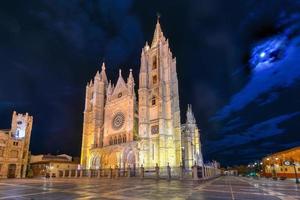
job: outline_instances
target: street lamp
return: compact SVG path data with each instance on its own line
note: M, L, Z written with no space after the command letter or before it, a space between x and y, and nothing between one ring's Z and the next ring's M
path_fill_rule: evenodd
M288 166L293 165L295 175L296 183L297 184L299 184L300 182L298 178L298 176L296 168L296 164L293 159L290 159L290 161L288 160L283 163Z

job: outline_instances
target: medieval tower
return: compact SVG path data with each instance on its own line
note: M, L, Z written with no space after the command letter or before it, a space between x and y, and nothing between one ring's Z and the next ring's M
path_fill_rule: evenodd
M145 47L142 49L141 58L141 62L139 80L139 88L138 92L139 96L139 137L141 138L140 149L140 161L146 166L154 166L157 164L161 166L165 166L169 163L172 166L179 166L181 159L181 143L180 118L178 83L176 69L176 60L173 56L169 46L168 40L164 36L159 21L157 22L151 46L146 43Z

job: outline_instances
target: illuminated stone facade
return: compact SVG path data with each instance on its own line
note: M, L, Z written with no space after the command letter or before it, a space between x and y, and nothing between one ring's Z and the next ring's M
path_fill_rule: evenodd
M263 171L263 175L267 177L278 177L295 178L297 174L295 173L300 174L300 147L294 147L296 148L289 149L284 151L278 152L263 158L262 161ZM299 178L300 176L300 175L298 175Z
M195 120L191 121L188 119L184 129L184 134L181 133L178 82L176 68L176 59L174 58L170 49L168 40L164 36L158 20L156 26L151 46L147 44L142 48L139 81L139 86L138 93L139 101L137 102L134 88L135 84L131 69L126 82L124 81L120 69L118 81L115 85L108 81L105 70L105 64L103 63L101 73L97 72L93 80L87 84L86 89L81 162L82 167L95 169L99 168L137 166L153 167L157 164L160 166L178 166L183 162L187 162L186 166L191 166L191 163L197 162L199 165L202 160L199 137L199 132ZM182 157L183 149L186 149L185 158ZM189 106L188 115L192 112Z
M33 118L26 113L25 115L14 112L13 113L11 125L11 129L5 130L0 130L0 178L23 178L26 176L26 172L28 163L28 156L30 141L31 133Z
M201 148L199 129L198 129L194 115L192 111L192 106L188 104L188 107L186 115L186 123L182 125L182 152L183 156L182 157L183 161L182 162L184 167L186 168L190 168L194 165L195 161L197 165L203 165L203 159L202 155Z

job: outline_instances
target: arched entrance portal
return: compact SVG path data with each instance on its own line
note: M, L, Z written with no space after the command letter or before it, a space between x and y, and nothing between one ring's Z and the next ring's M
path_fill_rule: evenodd
M132 149L128 149L124 151L123 154L123 162L124 166L136 167L136 157L134 151Z
M101 158L98 156L94 156L92 160L91 161L91 169L100 169L101 167Z

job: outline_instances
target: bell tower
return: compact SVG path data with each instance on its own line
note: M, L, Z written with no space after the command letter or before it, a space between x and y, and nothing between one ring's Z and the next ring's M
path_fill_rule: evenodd
M180 119L178 83L176 68L176 59L174 58L170 49L168 39L166 39L162 31L158 17L151 45L146 44L142 50L141 57L141 62L139 80L139 88L138 92L139 96L139 136L141 140L140 147L140 163L150 167L155 166L156 163L162 166L167 166L169 162L169 166L179 166L181 161L181 142Z
M85 107L84 114L83 133L81 155L81 164L83 168L89 168L90 162L89 164L90 156L90 149L104 146L103 145L103 135L104 113L104 106L106 98L106 91L108 83L106 74L105 69L105 65L103 62L101 73L97 72L93 80L92 80L87 84L86 88Z

